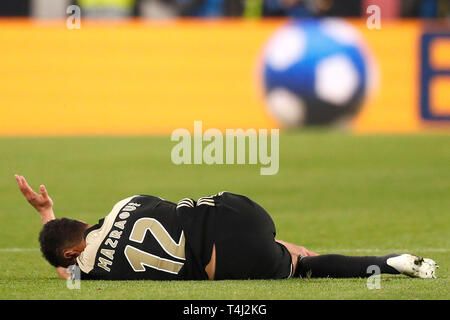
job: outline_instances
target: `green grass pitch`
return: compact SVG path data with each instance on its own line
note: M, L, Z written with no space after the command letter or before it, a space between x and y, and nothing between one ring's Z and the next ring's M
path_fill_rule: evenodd
M422 135L388 136L361 136L325 131L283 133L280 138L280 172L272 177L259 175L260 165L174 165L169 158L174 143L167 137L41 138L0 138L0 219L2 226L0 241L0 299L288 299L450 299L450 136ZM93 223L107 214L115 202L130 195L143 193L156 195L175 202L184 197L197 198L224 190L245 194L265 207L271 214L277 226L277 238L302 245L320 253L339 253L355 255L375 255L408 252L435 259L440 265L437 279L426 280L409 278L405 276L381 276L380 289L368 290L365 279L334 279L242 281L164 282L143 281L129 282L82 282L80 290L68 290L65 281L56 279L56 274L40 255L37 239L41 224L39 217L22 197L15 184L14 173L25 175L34 188L44 183L55 203L55 214L60 217L70 217Z

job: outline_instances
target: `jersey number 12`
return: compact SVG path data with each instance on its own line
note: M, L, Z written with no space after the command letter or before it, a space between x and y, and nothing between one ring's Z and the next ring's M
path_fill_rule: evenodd
M148 230L158 242L166 253L167 253L171 256L180 260L185 260L185 239L184 232L182 231L178 242L175 241L160 222L153 218L141 218L135 222L129 238L132 242L142 243ZM147 266L162 271L174 274L178 274L184 263L169 259L165 259L160 257L138 249L130 245L127 245L124 251L126 258L135 272L145 272L145 266Z

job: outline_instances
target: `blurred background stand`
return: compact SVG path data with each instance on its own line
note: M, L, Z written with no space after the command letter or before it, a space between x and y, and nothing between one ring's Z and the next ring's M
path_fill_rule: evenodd
M30 16L41 20L48 19L61 19L67 16L66 10L71 5L76 5L80 6L83 18L125 18L134 16L136 0L80 0L76 1L70 0L30 0L29 3L23 3L29 6Z
M7 17L34 17L40 19L52 19L65 17L67 7L71 5L80 5L83 18L116 18L139 17L146 19L160 19L182 17L212 18L229 17L259 18L270 17L289 17L296 18L329 16L334 17L367 17L366 8L371 5L377 5L381 8L382 19L409 18L450 18L450 0L347 0L343 1L333 0L14 0L10 1L0 1L0 16Z
M367 15L368 14L367 9L369 6L375 5L379 7L381 15L381 19L384 20L390 20L394 19L399 18L401 14L401 10L402 2L401 0L363 0L363 14Z
M32 0L30 3L31 12L31 16L35 18L44 20L45 19L61 19L65 17L67 8L72 4L72 0Z
M176 1L166 0L167 1L161 0L141 0L138 5L138 10L142 18L147 19L169 19L174 18L178 16L178 12L176 4Z
M78 0L77 3L81 8L83 18L105 18L109 19L122 18L126 18L134 16L134 11L136 3L136 0Z

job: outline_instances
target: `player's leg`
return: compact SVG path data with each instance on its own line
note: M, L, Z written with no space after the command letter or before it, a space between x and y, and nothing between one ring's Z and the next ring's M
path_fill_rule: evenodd
M302 277L323 278L323 277L338 278L347 278L368 277L372 275L375 269L381 274L404 274L412 277L427 278L434 278L436 268L438 267L434 261L430 259L424 259L415 255L405 254L400 255L396 254L381 256L347 256L335 254L325 254L327 255L311 256L307 257L299 256L297 262L296 269L294 275Z
M218 209L215 213L215 228L214 239L216 254L215 280L236 279L280 279L292 276L293 271L291 255L285 246L274 240L276 232L274 222L266 211L260 206L246 197L229 193L223 193L221 197L216 200Z
M340 278L370 277L376 269L381 273L390 274L405 274L413 277L428 278L434 277L437 266L433 260L419 257L414 255L406 254L392 254L384 256L347 256L334 254L320 255L301 246L296 245L279 240L276 241L285 246L291 255L295 272L293 276L319 278L323 277Z

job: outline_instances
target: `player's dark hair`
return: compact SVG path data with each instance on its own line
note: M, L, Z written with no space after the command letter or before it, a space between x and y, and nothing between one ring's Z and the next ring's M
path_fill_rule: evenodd
M81 241L87 226L85 223L79 221L66 218L62 218L48 221L42 229L39 235L39 240L42 254L50 264L56 267L67 267L74 263L72 259L68 259L64 257L64 249L72 247L76 245Z

